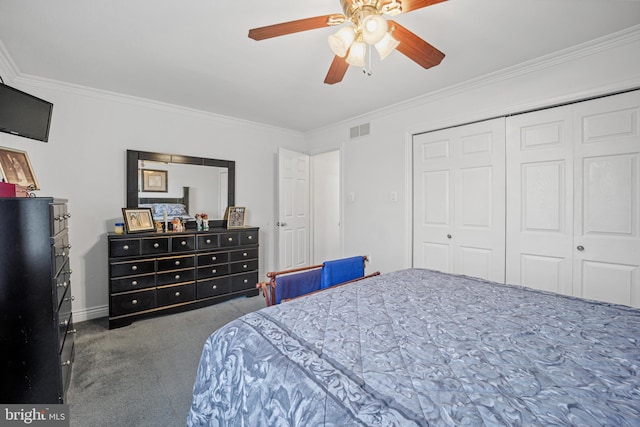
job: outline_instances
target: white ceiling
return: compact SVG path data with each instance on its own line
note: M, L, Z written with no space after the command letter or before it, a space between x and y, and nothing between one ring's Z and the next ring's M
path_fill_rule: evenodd
M398 22L445 53L446 57L439 66L425 70L398 52L394 52L382 63L374 56L372 77L364 75L360 69L350 67L342 83L327 86L323 81L333 56L326 39L336 28L317 29L262 41L253 41L246 36L250 28L310 17L341 12L339 0L133 0L0 0L0 45L14 62L16 73L21 76L33 76L135 96L299 131L311 130L450 86L489 73L549 54L640 24L640 0L451 0L395 17Z

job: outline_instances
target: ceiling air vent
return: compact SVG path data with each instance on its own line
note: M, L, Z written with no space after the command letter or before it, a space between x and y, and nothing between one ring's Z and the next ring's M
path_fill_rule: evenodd
M350 128L350 139L353 139L358 137L365 136L370 134L370 123L366 123L361 125Z

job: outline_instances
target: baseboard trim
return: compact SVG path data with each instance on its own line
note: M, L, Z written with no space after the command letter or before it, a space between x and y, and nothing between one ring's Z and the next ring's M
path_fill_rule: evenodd
M108 305L89 308L83 310L73 311L73 319L74 323L90 320L103 317L108 317L109 309Z

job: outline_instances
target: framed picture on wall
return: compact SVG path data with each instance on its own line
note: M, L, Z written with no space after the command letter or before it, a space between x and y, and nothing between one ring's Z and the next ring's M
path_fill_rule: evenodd
M23 151L0 147L0 172L5 182L26 187L30 190L40 190L27 153Z
M238 207L232 206L228 207L227 228L241 228L245 226L245 217L246 207Z
M142 192L168 192L168 187L167 183L168 177L168 172L165 170L142 169Z
M155 231L155 225L153 219L151 208L122 208L123 215L126 227L128 233Z

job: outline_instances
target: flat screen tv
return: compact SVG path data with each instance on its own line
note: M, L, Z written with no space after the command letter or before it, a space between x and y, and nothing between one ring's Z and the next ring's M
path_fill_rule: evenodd
M53 104L29 94L4 84L0 84L0 131L33 139L46 142L48 141Z

